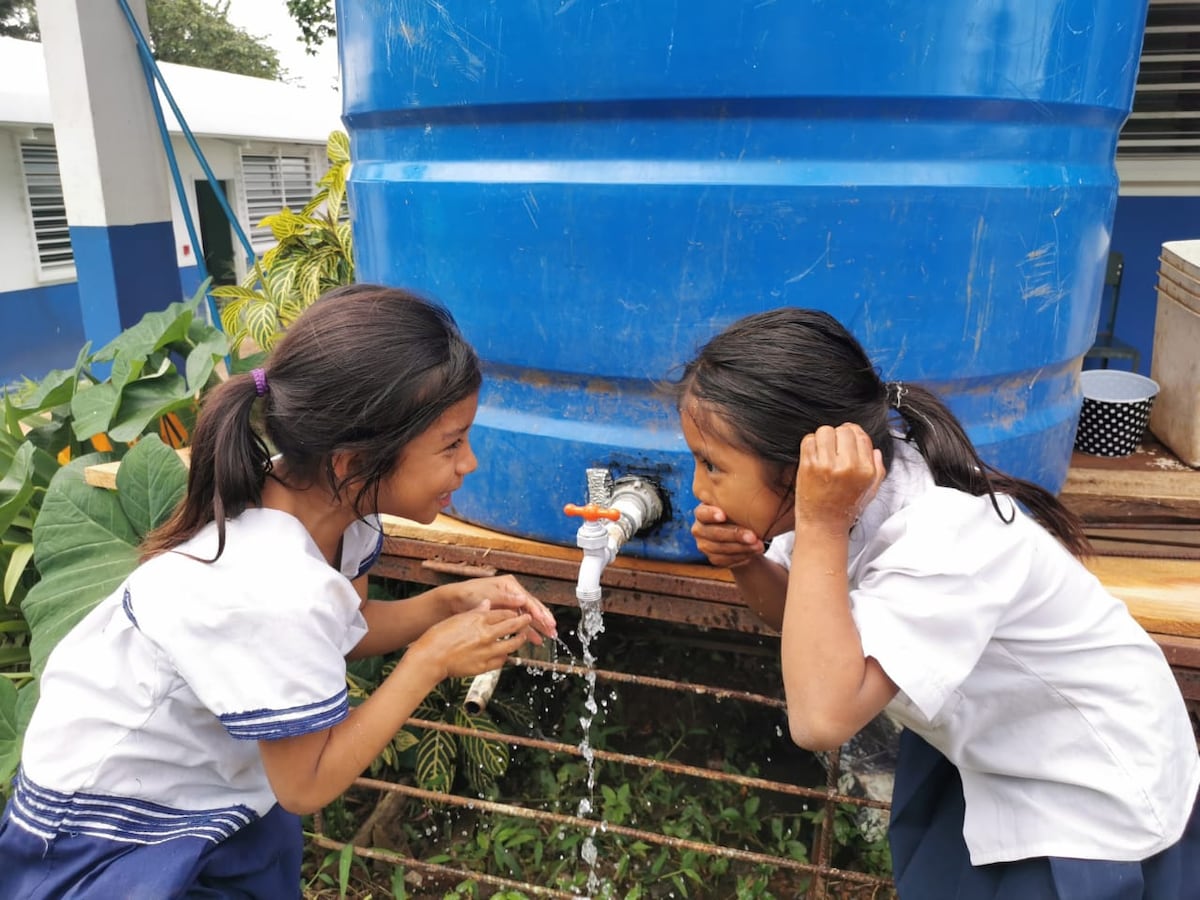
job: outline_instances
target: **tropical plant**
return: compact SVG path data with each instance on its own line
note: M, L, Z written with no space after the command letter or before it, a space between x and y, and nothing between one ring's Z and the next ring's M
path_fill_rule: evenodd
M3 574L3 603L0 614L0 789L5 790L19 754L21 736L36 698L35 677L52 645L103 593L110 563L116 568L130 563L134 546L142 533L123 528L109 501L95 500L90 492L64 495L69 478L81 479L81 465L123 458L134 444L159 445L173 460L176 455L164 446L181 447L194 420L201 393L220 378L216 367L228 351L227 339L197 312L205 294L203 286L192 299L148 315L94 354L85 345L71 368L53 371L37 382L27 382L3 397L3 420L0 424L0 570ZM49 588L39 587L49 574L78 558L97 565L81 575L70 602L54 602L42 607ZM159 498L164 482L141 492L134 486L126 503ZM135 462L123 480L136 479L140 463ZM145 515L132 511L125 519L143 524ZM53 530L68 524L82 524L82 529ZM55 542L69 532L71 537L58 549ZM162 441L143 441L146 436L161 436ZM71 462L67 476L59 465Z
M490 712L495 711L509 724L528 730L534 721L529 708L494 696L485 710L476 713L466 712L465 703L471 678L450 678L440 683L422 702L414 713L415 718L497 735L497 740L408 725L401 729L372 764L372 774L377 775L389 769L396 774L411 767L418 785L428 790L450 792L463 782L468 790L481 797L494 797L498 794L497 780L507 772L510 760L509 747L503 740L503 731ZM395 666L394 658L369 671L358 664L348 673L350 697L353 704L361 702Z
M21 606L29 632L28 656L29 670L19 689L13 680L0 678L0 781L8 784L19 760L21 739L37 696L37 680L51 650L68 631L123 580L137 564L137 547L144 535L168 516L182 495L186 484L186 469L176 452L154 435L146 435L126 453L117 473L117 491L91 487L84 479L84 468L113 459L110 453L84 454L58 470L51 480L32 530L35 563L42 577L27 591Z
M248 337L261 350L270 350L286 328L325 291L354 281L354 258L346 195L346 180L350 164L349 139L345 132L335 131L328 138L326 152L331 166L318 183L318 191L299 213L288 208L264 218L259 224L270 228L277 244L258 258L241 284L214 288L211 295L222 300L221 321L236 348Z

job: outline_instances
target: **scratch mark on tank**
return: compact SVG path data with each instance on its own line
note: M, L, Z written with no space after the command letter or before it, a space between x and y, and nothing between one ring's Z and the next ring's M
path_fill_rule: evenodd
M785 280L784 285L792 284L801 281L819 266L823 261L829 270L835 267L830 257L832 233L827 233L826 244L824 249L805 270Z

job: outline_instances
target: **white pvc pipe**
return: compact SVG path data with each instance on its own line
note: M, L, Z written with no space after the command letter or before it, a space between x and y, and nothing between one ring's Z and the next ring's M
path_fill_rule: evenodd
M471 715L476 715L482 712L486 707L497 686L502 669L498 668L480 674L474 677L469 686L464 702L464 710Z

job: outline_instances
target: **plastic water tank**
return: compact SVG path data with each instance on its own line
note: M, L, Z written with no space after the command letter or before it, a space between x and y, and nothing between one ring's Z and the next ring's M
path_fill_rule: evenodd
M618 2L591 0L339 0L338 21L345 119L354 149L350 193L359 278L414 288L447 303L486 363L486 381L473 441L482 465L455 497L454 515L497 530L570 545L578 522L561 514L565 502L583 502L586 466L654 477L668 493L671 520L629 551L656 559L696 559L690 524L692 466L671 405L656 392L709 336L745 313L785 304L826 308L856 332L887 377L921 381L944 393L989 462L1056 490L1065 478L1080 404L1079 361L1094 335L1117 186L1113 162L1117 133L1131 106L1147 0L861 0Z

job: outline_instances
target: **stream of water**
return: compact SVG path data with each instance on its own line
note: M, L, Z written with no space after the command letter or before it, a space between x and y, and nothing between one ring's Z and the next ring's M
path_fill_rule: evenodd
M581 616L578 632L582 647L583 661L588 670L585 680L586 684L586 695L585 708L589 715L580 718L582 736L579 748L587 766L587 796L580 800L577 813L581 818L590 816L594 808L594 789L595 779L594 752L590 744L590 726L598 710L595 694L596 676L594 670L595 658L591 651L591 641L604 630L601 600L580 600ZM589 869L585 893L589 900L595 897L601 885L597 870L597 848L594 840L598 825L593 827L581 846L581 857Z

